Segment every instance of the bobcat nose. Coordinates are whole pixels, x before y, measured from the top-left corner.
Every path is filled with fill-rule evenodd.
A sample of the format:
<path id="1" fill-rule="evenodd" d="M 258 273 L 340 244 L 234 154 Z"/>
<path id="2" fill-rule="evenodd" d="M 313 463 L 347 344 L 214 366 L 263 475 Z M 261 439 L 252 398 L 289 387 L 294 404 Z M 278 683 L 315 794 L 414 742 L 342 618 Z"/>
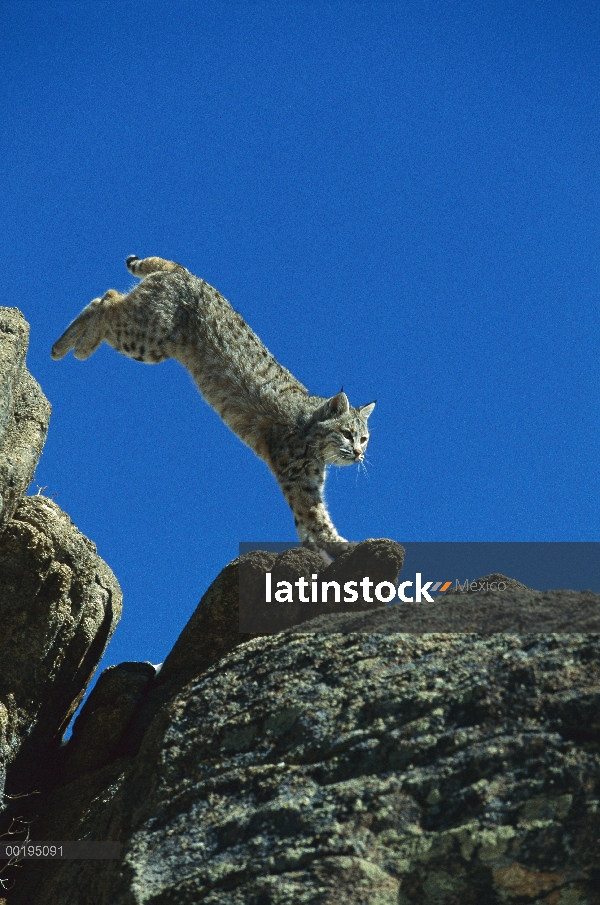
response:
<path id="1" fill-rule="evenodd" d="M 363 460 L 364 456 L 364 455 L 360 449 L 355 448 L 354 451 L 355 457 L 355 461 L 359 462 Z"/>

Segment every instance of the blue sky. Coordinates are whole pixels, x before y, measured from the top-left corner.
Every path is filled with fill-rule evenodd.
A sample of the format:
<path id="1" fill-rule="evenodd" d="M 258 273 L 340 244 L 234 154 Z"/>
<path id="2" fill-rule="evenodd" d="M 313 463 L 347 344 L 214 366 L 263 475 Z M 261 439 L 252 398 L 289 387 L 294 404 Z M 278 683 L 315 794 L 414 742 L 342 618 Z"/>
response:
<path id="1" fill-rule="evenodd" d="M 340 533 L 353 540 L 387 536 L 401 541 L 599 541 L 600 537 L 598 301 L 600 294 L 600 8 L 596 2 L 435 2 L 431 0 L 360 2 L 42 2 L 0 2 L 0 70 L 3 88 L 0 143 L 0 206 L 2 210 L 3 304 L 19 306 L 32 326 L 28 365 L 54 406 L 49 436 L 35 479 L 96 544 L 124 588 L 124 616 L 102 665 L 128 660 L 162 661 L 211 581 L 236 554 L 239 541 L 294 541 L 293 519 L 269 471 L 220 421 L 176 362 L 145 367 L 103 346 L 88 362 L 50 360 L 50 346 L 85 304 L 109 288 L 125 290 L 133 283 L 123 263 L 127 254 L 173 257 L 220 290 L 273 352 L 314 393 L 330 396 L 343 385 L 354 405 L 379 400 L 371 419 L 368 477 L 351 468 L 332 470 L 326 490 L 330 511 Z"/>

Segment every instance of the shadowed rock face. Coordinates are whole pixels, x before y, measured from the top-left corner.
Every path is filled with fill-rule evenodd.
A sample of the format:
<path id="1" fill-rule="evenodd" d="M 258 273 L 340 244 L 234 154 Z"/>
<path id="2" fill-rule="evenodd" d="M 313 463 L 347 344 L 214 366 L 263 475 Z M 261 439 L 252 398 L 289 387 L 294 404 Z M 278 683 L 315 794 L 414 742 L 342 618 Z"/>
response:
<path id="1" fill-rule="evenodd" d="M 301 547 L 278 554 L 256 551 L 230 563 L 212 583 L 156 676 L 152 665 L 147 663 L 127 663 L 105 670 L 75 724 L 71 741 L 62 753 L 59 767 L 60 781 L 64 784 L 120 758 L 135 755 L 138 751 L 147 728 L 165 706 L 189 683 L 236 647 L 259 635 L 239 632 L 239 581 L 246 581 L 256 585 L 257 600 L 264 586 L 264 572 L 271 570 L 276 577 L 293 579 L 299 575 L 308 576 L 320 570 L 319 578 L 345 579 L 357 576 L 364 565 L 375 577 L 395 582 L 402 562 L 403 548 L 388 539 L 366 541 L 327 567 L 319 554 Z M 275 612 L 260 613 L 268 625 L 273 625 Z M 285 611 L 286 625 L 294 611 L 293 606 Z M 297 608 L 297 617 L 307 610 Z"/>
<path id="2" fill-rule="evenodd" d="M 120 618 L 122 595 L 114 575 L 97 554 L 95 545 L 80 533 L 65 513 L 52 501 L 41 495 L 22 499 L 13 517 L 6 525 L 0 539 L 0 749 L 3 761 L 10 764 L 8 791 L 22 793 L 42 785 L 64 731 L 83 696 L 86 687 Z"/>
<path id="3" fill-rule="evenodd" d="M 20 498 L 24 495 L 31 481 L 46 438 L 51 409 L 50 405 L 37 383 L 27 370 L 25 365 L 29 333 L 29 326 L 18 309 L 0 307 L 0 529 L 12 516 Z"/>
<path id="4" fill-rule="evenodd" d="M 150 663 L 126 662 L 116 666 L 109 667 L 103 671 L 75 723 L 71 738 L 65 749 L 60 770 L 60 782 L 66 784 L 83 775 L 96 771 L 115 760 L 119 753 L 119 746 L 151 680 L 155 675 L 155 667 Z"/>

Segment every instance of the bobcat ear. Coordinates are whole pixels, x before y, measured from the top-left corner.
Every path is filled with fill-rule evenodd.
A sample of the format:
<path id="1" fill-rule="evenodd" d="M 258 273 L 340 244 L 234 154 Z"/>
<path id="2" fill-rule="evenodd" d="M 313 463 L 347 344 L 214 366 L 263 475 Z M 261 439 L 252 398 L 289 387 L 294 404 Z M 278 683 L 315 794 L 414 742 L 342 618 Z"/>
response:
<path id="1" fill-rule="evenodd" d="M 318 422 L 327 420 L 347 413 L 350 409 L 349 401 L 345 393 L 342 390 L 341 392 L 327 400 L 319 407 L 310 420 L 311 425 Z"/>
<path id="2" fill-rule="evenodd" d="M 350 406 L 348 398 L 342 389 L 340 392 L 328 400 L 325 407 L 328 412 L 327 417 L 335 417 L 340 416 L 349 412 Z"/>
<path id="3" fill-rule="evenodd" d="M 377 402 L 375 401 L 371 403 L 364 406 L 359 407 L 358 411 L 363 418 L 367 420 L 372 412 Z"/>

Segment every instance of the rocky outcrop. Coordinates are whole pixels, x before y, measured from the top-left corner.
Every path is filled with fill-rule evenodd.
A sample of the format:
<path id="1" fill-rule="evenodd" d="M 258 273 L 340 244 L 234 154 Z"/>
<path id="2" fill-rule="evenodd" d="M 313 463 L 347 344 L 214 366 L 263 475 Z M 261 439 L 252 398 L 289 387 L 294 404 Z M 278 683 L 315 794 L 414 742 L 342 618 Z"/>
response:
<path id="1" fill-rule="evenodd" d="M 56 504 L 42 496 L 23 499 L 0 537 L 0 742 L 0 757 L 10 766 L 7 790 L 13 793 L 25 793 L 43 786 L 64 732 L 81 699 L 120 617 L 122 599 L 119 585 L 109 568 L 97 555 L 95 545 L 81 534 Z"/>
<path id="2" fill-rule="evenodd" d="M 48 401 L 35 380 L 27 370 L 25 364 L 29 333 L 29 326 L 18 309 L 0 307 L 0 528 L 10 519 L 31 481 L 46 438 L 51 409 Z"/>
<path id="3" fill-rule="evenodd" d="M 167 672 L 162 691 L 170 687 L 171 697 L 155 697 L 153 718 L 146 713 L 140 751 L 127 753 L 123 738 L 115 760 L 48 794 L 33 834 L 38 838 L 117 839 L 123 844 L 121 861 L 28 864 L 14 902 L 29 902 L 35 889 L 47 905 L 128 905 L 205 902 L 214 905 L 257 903 L 379 903 L 544 903 L 596 902 L 600 855 L 596 814 L 600 797 L 599 642 L 598 634 L 460 634 L 424 635 L 377 632 L 395 606 L 363 613 L 320 616 L 336 623 L 331 634 L 287 632 L 246 640 L 207 667 L 207 650 L 200 653 L 205 670 L 193 679 L 192 647 L 180 646 L 180 668 Z M 231 564 L 204 597 L 205 603 L 217 599 L 220 616 L 237 611 L 237 589 Z M 444 605 L 487 608 L 495 592 L 464 595 Z M 525 608 L 538 593 L 512 584 L 508 598 Z M 148 687 L 146 705 L 159 692 L 161 671 Z M 347 633 L 357 619 L 369 620 L 368 631 Z M 568 605 L 573 592 L 552 592 L 556 601 Z M 597 612 L 600 596 L 587 593 Z"/>
<path id="4" fill-rule="evenodd" d="M 143 700 L 148 687 L 156 672 L 156 668 L 150 663 L 127 662 L 107 668 L 100 676 L 73 728 L 73 733 L 63 753 L 60 776 L 61 784 L 68 784 L 81 776 L 98 770 L 117 759 L 124 737 L 128 735 L 127 730 Z"/>
<path id="5" fill-rule="evenodd" d="M 404 549 L 392 540 L 379 539 L 366 541 L 327 566 L 319 553 L 301 547 L 278 553 L 257 550 L 230 563 L 219 575 L 207 590 L 155 678 L 148 683 L 115 751 L 115 757 L 137 753 L 147 728 L 162 708 L 167 704 L 188 684 L 238 646 L 256 637 L 278 631 L 315 612 L 347 609 L 349 604 L 330 602 L 324 605 L 301 604 L 296 593 L 293 602 L 286 605 L 276 604 L 266 605 L 264 600 L 265 572 L 272 572 L 274 587 L 278 580 L 296 581 L 300 576 L 310 583 L 312 575 L 316 573 L 320 582 L 326 580 L 344 581 L 364 574 L 364 569 L 377 580 L 396 582 L 403 561 Z M 239 630 L 249 623 L 253 632 Z"/>
<path id="6" fill-rule="evenodd" d="M 413 633 L 478 633 L 484 635 L 499 633 L 549 633 L 600 632 L 600 595 L 587 591 L 578 592 L 562 590 L 539 592 L 514 582 L 506 591 L 489 590 L 478 593 L 449 594 L 434 599 L 432 604 L 397 604 L 364 612 L 325 614 L 292 627 L 290 632 L 303 634 L 308 632 Z M 485 583 L 492 576 L 486 576 L 477 580 Z"/>
<path id="7" fill-rule="evenodd" d="M 45 438 L 50 412 L 49 404 L 25 366 L 29 327 L 16 309 L 0 308 L 0 755 L 0 795 L 6 782 L 7 792 L 15 795 L 36 794 L 54 781 L 54 771 L 64 731 L 83 696 L 119 618 L 121 609 L 121 593 L 114 575 L 97 554 L 95 545 L 82 535 L 55 503 L 42 496 L 22 497 L 32 478 Z"/>

